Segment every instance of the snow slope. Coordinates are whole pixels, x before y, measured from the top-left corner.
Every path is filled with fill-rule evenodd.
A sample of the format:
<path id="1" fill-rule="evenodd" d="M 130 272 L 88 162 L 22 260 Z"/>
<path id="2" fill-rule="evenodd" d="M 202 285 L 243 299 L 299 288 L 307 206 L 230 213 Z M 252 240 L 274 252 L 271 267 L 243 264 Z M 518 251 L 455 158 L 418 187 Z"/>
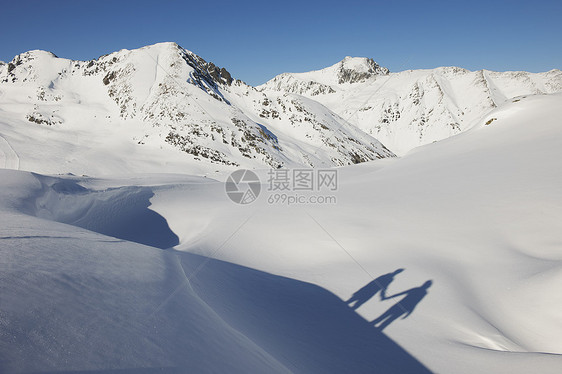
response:
<path id="1" fill-rule="evenodd" d="M 425 70 L 412 70 L 390 73 L 369 59 L 347 57 L 343 61 L 325 69 L 306 73 L 287 73 L 279 75 L 258 88 L 267 94 L 271 91 L 294 93 L 312 98 L 329 108 L 348 122 L 378 139 L 396 154 L 403 155 L 415 147 L 444 139 L 468 129 L 474 121 L 499 105 L 517 96 L 562 91 L 562 72 L 555 69 L 545 73 L 476 71 L 472 72 L 458 67 L 443 67 Z M 342 79 L 350 76 L 349 71 L 356 71 L 355 79 Z"/>
<path id="2" fill-rule="evenodd" d="M 34 217 L 46 209 L 47 193 L 57 191 L 63 196 L 80 195 L 96 205 L 104 200 L 90 197 L 71 179 L 45 178 L 35 174 L 1 170 L 1 206 L 2 222 L 0 242 L 0 372 L 7 373 L 87 372 L 175 373 L 200 372 L 288 372 L 282 365 L 252 342 L 231 328 L 188 287 L 181 287 L 165 305 L 161 305 L 169 293 L 185 282 L 185 276 L 174 255 L 159 249 L 103 235 L 76 227 Z M 122 205 L 147 210 L 138 199 L 121 197 Z M 94 220 L 108 217 L 106 213 L 93 210 L 86 219 Z M 170 231 L 166 224 L 157 227 L 160 236 Z M 119 214 L 126 214 L 121 219 L 131 219 L 126 210 L 118 209 Z M 78 210 L 75 204 L 68 204 L 65 208 Z"/>
<path id="3" fill-rule="evenodd" d="M 41 175 L 1 169 L 0 207 L 2 212 L 0 251 L 0 301 L 1 367 L 4 372 L 121 371 L 130 372 L 264 372 L 333 373 L 347 372 L 558 373 L 562 362 L 562 324 L 559 286 L 562 276 L 562 258 L 560 252 L 562 178 L 559 172 L 562 143 L 562 94 L 521 97 L 500 106 L 463 134 L 422 147 L 400 159 L 387 159 L 338 169 L 337 205 L 268 205 L 266 187 L 267 170 L 260 171 L 264 192 L 254 204 L 240 206 L 227 199 L 223 183 L 211 179 L 175 174 L 158 174 L 101 178 Z M 405 319 L 398 319 L 380 331 L 370 323 L 401 299 L 380 300 L 377 294 L 354 311 L 344 302 L 378 276 L 403 268 L 390 284 L 387 296 L 410 290 L 400 306 L 414 311 Z M 430 280 L 432 284 L 422 294 L 411 291 Z"/>
<path id="4" fill-rule="evenodd" d="M 376 162 L 339 169 L 340 186 L 337 205 L 274 206 L 263 200 L 242 208 L 224 200 L 221 204 L 222 185 L 173 192 L 153 200 L 154 208 L 167 218 L 171 228 L 181 240 L 176 249 L 319 285 L 338 295 L 342 302 L 374 278 L 401 268 L 405 269 L 390 286 L 390 294 L 420 286 L 430 279 L 434 282 L 408 319 L 395 321 L 383 331 L 431 371 L 457 373 L 491 372 L 498 373 L 558 373 L 561 364 L 562 322 L 559 312 L 561 304 L 559 289 L 562 274 L 560 246 L 561 201 L 560 152 L 562 148 L 561 95 L 524 97 L 501 106 L 468 132 L 422 148 L 401 159 Z M 240 316 L 229 317 L 233 310 L 244 310 L 261 302 L 259 291 L 247 302 L 237 302 L 237 296 L 246 301 L 257 285 L 243 277 L 218 275 L 226 265 L 210 261 L 194 277 L 226 279 L 220 286 L 194 285 L 204 299 L 241 331 L 264 346 L 278 344 L 275 327 L 266 322 L 255 327 L 255 320 L 261 320 L 261 308 L 239 321 Z M 380 301 L 377 295 L 357 310 L 368 321 L 372 321 L 393 305 L 393 301 Z M 370 344 L 363 337 L 341 345 L 341 358 Z"/>
<path id="5" fill-rule="evenodd" d="M 367 322 L 346 307 L 335 295 L 315 285 L 225 263 L 218 269 L 210 267 L 197 279 L 190 273 L 203 261 L 196 256 L 159 250 L 178 243 L 177 238 L 163 217 L 148 207 L 153 196 L 166 199 L 170 191 L 196 190 L 219 184 L 206 179 L 179 175 L 139 176 L 135 179 L 106 180 L 67 176 L 50 177 L 24 172 L 1 170 L 0 208 L 3 220 L 0 236 L 0 337 L 0 371 L 8 373 L 94 372 L 113 373 L 175 373 L 324 372 L 354 367 L 360 372 L 370 372 L 375 361 L 379 368 L 426 371 L 423 365 L 389 338 L 373 330 Z M 202 286 L 236 299 L 236 308 L 223 317 L 214 310 L 224 311 L 219 305 L 201 298 Z M 239 331 L 241 321 L 247 322 L 250 314 L 252 328 L 259 328 L 266 323 L 275 329 L 275 334 L 249 337 Z M 341 351 L 340 342 L 351 343 L 359 337 L 370 344 L 339 358 L 335 354 Z M 233 281 L 240 286 L 242 277 L 249 286 L 246 295 L 231 293 L 222 282 Z"/>

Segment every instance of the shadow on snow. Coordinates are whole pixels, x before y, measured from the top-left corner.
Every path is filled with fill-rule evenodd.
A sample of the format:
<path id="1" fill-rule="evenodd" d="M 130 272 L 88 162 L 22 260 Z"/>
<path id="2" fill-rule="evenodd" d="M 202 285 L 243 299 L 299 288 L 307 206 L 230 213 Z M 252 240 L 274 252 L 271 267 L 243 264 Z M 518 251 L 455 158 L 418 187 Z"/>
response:
<path id="1" fill-rule="evenodd" d="M 109 236 L 162 249 L 173 247 L 179 243 L 179 238 L 170 228 L 165 218 L 149 208 L 151 204 L 150 200 L 154 195 L 151 188 L 134 186 L 109 189 L 98 191 L 89 190 L 81 186 L 74 180 L 49 177 L 35 174 L 36 178 L 40 181 L 43 187 L 43 193 L 35 200 L 35 216 L 69 224 Z"/>
<path id="2" fill-rule="evenodd" d="M 401 316 L 407 317 L 426 294 L 430 283 L 388 297 L 385 290 L 401 269 L 378 278 L 355 293 L 347 303 L 328 291 L 318 286 L 218 260 L 211 260 L 191 280 L 191 287 L 223 320 L 257 344 L 291 371 L 297 373 L 340 373 L 344 372 L 363 373 L 430 373 L 426 367 L 383 333 L 382 329 Z M 146 187 L 127 187 L 98 191 L 88 191 L 73 181 L 37 176 L 43 186 L 43 193 L 35 202 L 36 215 L 77 226 L 103 234 L 159 248 L 170 248 L 178 243 L 178 238 L 170 229 L 164 217 L 149 209 L 152 190 Z M 405 297 L 373 322 L 366 321 L 354 311 L 379 292 L 382 300 L 400 296 Z M 180 367 L 130 368 L 83 371 L 63 371 L 68 374 L 180 373 L 187 368 Z M 187 278 L 208 258 L 188 253 L 174 252 L 177 255 Z M 372 324 L 383 322 L 377 329 Z"/>
<path id="3" fill-rule="evenodd" d="M 430 373 L 427 368 L 397 344 L 359 315 L 337 296 L 319 286 L 263 272 L 218 260 L 211 260 L 190 281 L 195 292 L 228 323 L 263 348 L 293 372 L 302 373 L 341 373 L 345 372 L 362 373 Z M 207 258 L 187 253 L 178 253 L 187 277 Z"/>

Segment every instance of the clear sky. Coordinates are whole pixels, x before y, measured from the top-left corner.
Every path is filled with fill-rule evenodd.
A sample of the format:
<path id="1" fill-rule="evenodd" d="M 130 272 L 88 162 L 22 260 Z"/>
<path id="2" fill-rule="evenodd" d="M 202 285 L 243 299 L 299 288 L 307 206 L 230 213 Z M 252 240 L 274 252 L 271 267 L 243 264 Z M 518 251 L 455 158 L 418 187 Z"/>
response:
<path id="1" fill-rule="evenodd" d="M 386 0 L 382 1 L 318 1 L 294 0 L 272 1 L 219 0 L 179 1 L 80 1 L 37 1 L 13 0 L 0 3 L 0 60 L 8 61 L 21 52 L 33 49 L 49 50 L 60 57 L 87 60 L 124 48 L 130 49 L 165 41 L 173 41 L 222 67 L 226 67 L 235 77 L 255 86 L 282 72 L 300 72 L 323 68 L 337 62 L 348 55 L 370 57 L 393 71 L 444 66 L 459 66 L 470 69 L 546 71 L 555 68 L 562 69 L 562 1 L 425 1 Z"/>

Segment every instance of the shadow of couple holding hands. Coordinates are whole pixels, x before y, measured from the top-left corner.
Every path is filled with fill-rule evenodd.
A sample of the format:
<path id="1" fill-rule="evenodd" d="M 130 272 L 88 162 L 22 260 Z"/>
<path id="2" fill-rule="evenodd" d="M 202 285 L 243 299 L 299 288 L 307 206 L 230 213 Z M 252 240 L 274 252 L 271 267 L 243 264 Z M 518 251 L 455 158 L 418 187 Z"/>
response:
<path id="1" fill-rule="evenodd" d="M 378 277 L 354 293 L 346 303 L 355 311 L 378 293 L 381 301 L 387 300 L 403 296 L 403 298 L 396 303 L 380 316 L 371 322 L 375 327 L 381 331 L 401 316 L 403 320 L 410 315 L 421 300 L 427 295 L 429 287 L 433 284 L 430 279 L 420 286 L 388 296 L 387 291 L 389 286 L 396 276 L 405 269 L 398 269 L 395 271 Z"/>

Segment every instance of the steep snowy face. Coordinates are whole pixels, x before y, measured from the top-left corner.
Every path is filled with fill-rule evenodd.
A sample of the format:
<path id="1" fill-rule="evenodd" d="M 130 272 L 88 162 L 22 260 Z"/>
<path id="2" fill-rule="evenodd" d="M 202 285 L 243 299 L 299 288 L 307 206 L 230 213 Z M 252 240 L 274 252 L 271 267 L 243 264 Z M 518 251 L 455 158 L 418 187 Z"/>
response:
<path id="1" fill-rule="evenodd" d="M 173 43 L 161 43 L 134 50 L 122 50 L 91 61 L 75 61 L 59 58 L 49 52 L 31 51 L 17 56 L 10 62 L 0 66 L 0 108 L 11 115 L 10 121 L 26 121 L 13 126 L 27 134 L 25 126 L 44 126 L 43 132 L 61 131 L 57 136 L 66 137 L 78 146 L 89 147 L 92 139 L 107 138 L 106 127 L 110 126 L 114 142 L 136 147 L 135 152 L 143 153 L 142 147 L 153 150 L 160 149 L 162 158 L 172 158 L 192 164 L 202 163 L 214 169 L 210 164 L 233 167 L 334 166 L 346 165 L 395 155 L 377 140 L 351 125 L 319 103 L 303 98 L 273 93 L 269 96 L 232 77 L 228 71 Z M 377 65 L 366 60 L 361 63 L 350 61 L 341 67 L 342 79 L 359 79 L 374 72 Z M 345 73 L 357 64 L 355 74 Z M 40 143 L 41 139 L 30 139 Z"/>
<path id="2" fill-rule="evenodd" d="M 403 154 L 418 146 L 444 139 L 470 128 L 472 123 L 497 106 L 517 96 L 535 94 L 553 93 L 562 90 L 562 71 L 554 70 L 545 73 L 511 72 L 495 72 L 484 70 L 474 72 L 455 67 L 445 67 L 428 70 L 415 70 L 391 73 L 370 60 L 347 58 L 340 63 L 322 70 L 305 73 L 280 75 L 258 88 L 266 93 L 273 91 L 290 92 L 313 98 L 333 111 L 350 123 L 378 139 L 397 154 Z"/>

